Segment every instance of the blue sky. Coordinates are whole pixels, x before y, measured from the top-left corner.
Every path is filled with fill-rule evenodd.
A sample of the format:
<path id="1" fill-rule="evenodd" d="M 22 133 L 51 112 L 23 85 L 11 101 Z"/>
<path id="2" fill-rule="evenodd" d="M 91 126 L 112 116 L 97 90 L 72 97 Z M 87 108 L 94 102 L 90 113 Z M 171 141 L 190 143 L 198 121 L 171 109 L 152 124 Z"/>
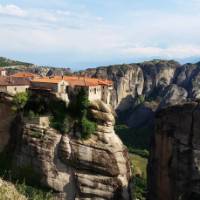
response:
<path id="1" fill-rule="evenodd" d="M 160 0 L 50 0 L 46 1 L 42 0 L 0 0 L 0 56 L 31 62 L 41 65 L 45 65 L 69 67 L 76 69 L 86 68 L 95 66 L 124 63 L 130 63 L 153 59 L 153 58 L 170 59 L 175 59 L 181 62 L 194 62 L 200 60 L 200 0 L 170 0 L 166 1 Z"/>

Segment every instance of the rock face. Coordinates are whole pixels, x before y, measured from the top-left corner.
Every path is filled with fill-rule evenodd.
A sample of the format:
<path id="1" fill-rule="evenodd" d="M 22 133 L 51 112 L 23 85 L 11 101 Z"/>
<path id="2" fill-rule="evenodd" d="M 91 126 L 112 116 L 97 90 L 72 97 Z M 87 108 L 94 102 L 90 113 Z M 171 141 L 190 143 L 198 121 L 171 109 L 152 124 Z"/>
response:
<path id="1" fill-rule="evenodd" d="M 0 98 L 0 121 L 1 119 L 0 126 L 0 152 L 2 152 L 8 143 L 9 142 L 10 134 L 11 125 L 14 118 L 14 114 L 11 109 L 11 104 L 9 102 L 2 98 Z"/>
<path id="2" fill-rule="evenodd" d="M 111 199 L 116 200 L 131 200 L 131 194 L 130 187 L 131 175 L 130 164 L 127 150 L 113 130 L 114 121 L 114 117 L 109 107 L 100 101 L 96 101 L 91 106 L 91 112 L 97 123 L 97 131 L 89 140 L 82 140 L 72 137 L 73 132 L 66 135 L 62 135 L 52 128 L 43 128 L 34 124 L 24 124 L 23 130 L 21 134 L 21 139 L 17 144 L 14 161 L 19 173 L 23 173 L 28 171 L 32 180 L 35 178 L 41 185 L 52 189 L 56 192 L 59 199 L 68 200 L 107 200 Z"/>
<path id="3" fill-rule="evenodd" d="M 167 108 L 159 112 L 156 116 L 155 134 L 152 142 L 150 160 L 149 158 L 148 174 L 149 200 L 196 200 L 200 199 L 200 108 L 199 104 L 195 102 L 192 102 Z"/>
<path id="4" fill-rule="evenodd" d="M 96 77 L 105 79 L 109 79 L 114 81 L 114 88 L 112 96 L 112 104 L 114 108 L 118 108 L 119 110 L 123 110 L 127 109 L 131 101 L 135 96 L 140 95 L 141 95 L 143 90 L 144 84 L 144 80 L 143 73 L 140 67 L 136 65 L 115 65 L 117 66 L 102 67 L 94 69 L 90 69 L 79 74 L 84 75 L 92 77 Z"/>
<path id="5" fill-rule="evenodd" d="M 105 67 L 101 67 L 93 69 L 89 69 L 81 72 L 78 74 L 88 76 L 114 80 L 114 88 L 112 96 L 112 106 L 116 109 L 119 116 L 125 115 L 127 118 L 122 120 L 128 125 L 132 124 L 136 125 L 134 120 L 130 121 L 130 119 L 134 119 L 136 103 L 138 98 L 139 97 L 143 96 L 144 100 L 147 100 L 153 96 L 154 99 L 156 99 L 162 91 L 174 82 L 174 77 L 175 77 L 180 66 L 180 64 L 174 61 L 153 60 L 153 61 L 141 63 L 125 65 L 117 65 Z M 141 116 L 140 122 L 143 118 L 145 119 L 153 116 L 148 114 L 155 111 L 151 110 L 148 112 L 144 112 L 145 107 L 144 109 L 139 109 L 142 111 L 138 114 Z M 171 102 L 171 99 L 167 99 L 167 101 Z M 148 119 L 149 121 L 153 121 L 152 119 Z M 138 123 L 139 126 L 142 123 Z M 137 113 L 139 112 L 137 108 Z M 169 98 L 172 96 L 168 96 Z M 159 105 L 156 106 L 159 107 Z"/>
<path id="6" fill-rule="evenodd" d="M 176 84 L 172 84 L 170 85 L 164 89 L 160 95 L 163 97 L 161 101 L 160 106 L 161 108 L 173 105 L 180 104 L 186 101 L 188 96 L 188 94 L 186 90 L 186 89 L 183 88 L 176 85 Z"/>
<path id="7" fill-rule="evenodd" d="M 147 96 L 153 92 L 157 88 L 163 88 L 171 84 L 173 81 L 176 71 L 180 66 L 180 64 L 174 61 L 169 61 L 153 60 L 153 61 L 135 64 L 123 65 L 117 65 L 105 67 L 101 67 L 80 72 L 81 76 L 82 75 L 107 79 L 110 79 L 114 81 L 113 102 L 113 107 L 120 110 L 124 110 L 128 108 L 130 102 L 131 104 L 130 97 L 133 99 L 138 96 L 143 95 Z"/>
<path id="8" fill-rule="evenodd" d="M 177 62 L 172 60 L 171 61 L 159 60 L 153 60 L 147 62 L 131 64 L 116 65 L 105 67 L 101 67 L 92 69 L 88 69 L 84 71 L 79 72 L 79 74 L 88 76 L 93 77 L 97 77 L 109 79 L 113 80 L 114 84 L 114 90 L 112 96 L 112 103 L 113 107 L 117 110 L 118 116 L 125 116 L 121 120 L 128 125 L 134 128 L 136 124 L 134 120 L 134 116 L 138 115 L 139 121 L 148 118 L 148 121 L 153 121 L 152 115 L 148 113 L 153 113 L 158 109 L 150 110 L 148 112 L 144 112 L 144 108 L 146 111 L 146 107 L 145 105 L 138 110 L 137 105 L 137 100 L 139 96 L 145 97 L 144 101 L 157 101 L 157 108 L 161 108 L 170 105 L 174 105 L 183 102 L 187 99 L 200 99 L 200 62 L 195 64 L 189 64 L 181 65 Z M 138 123 L 138 128 L 142 123 Z"/>

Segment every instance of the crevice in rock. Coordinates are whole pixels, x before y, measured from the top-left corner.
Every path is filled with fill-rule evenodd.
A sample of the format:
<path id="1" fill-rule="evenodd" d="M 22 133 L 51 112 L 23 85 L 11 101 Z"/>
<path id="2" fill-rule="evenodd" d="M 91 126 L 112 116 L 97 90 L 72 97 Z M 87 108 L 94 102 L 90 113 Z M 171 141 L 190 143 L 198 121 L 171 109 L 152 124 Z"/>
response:
<path id="1" fill-rule="evenodd" d="M 56 146 L 54 150 L 54 157 L 53 162 L 57 171 L 56 172 L 56 176 L 64 180 L 66 180 L 66 185 L 64 187 L 62 192 L 65 199 L 68 200 L 74 200 L 76 196 L 76 194 L 77 188 L 75 188 L 76 184 L 75 183 L 75 177 L 74 170 L 69 166 L 68 166 L 60 160 L 59 151 L 60 144 L 62 139 L 62 135 L 59 140 L 56 145 Z"/>

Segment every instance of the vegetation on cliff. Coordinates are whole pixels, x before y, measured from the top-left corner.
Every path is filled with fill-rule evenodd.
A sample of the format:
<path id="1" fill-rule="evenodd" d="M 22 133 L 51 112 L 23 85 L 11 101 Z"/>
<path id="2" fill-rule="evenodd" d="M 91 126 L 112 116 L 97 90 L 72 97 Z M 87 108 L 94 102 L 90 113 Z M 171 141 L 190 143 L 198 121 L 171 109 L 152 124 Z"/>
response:
<path id="1" fill-rule="evenodd" d="M 90 116 L 88 112 L 89 102 L 86 91 L 83 89 L 81 89 L 76 96 L 74 100 L 70 102 L 68 107 L 65 102 L 54 97 L 42 95 L 29 94 L 28 92 L 24 92 L 16 94 L 13 99 L 13 110 L 17 112 L 23 112 L 24 116 L 31 120 L 40 116 L 50 116 L 50 126 L 54 128 L 63 134 L 66 134 L 70 132 L 70 130 L 75 128 L 80 130 L 81 136 L 82 139 L 86 139 L 90 137 L 94 133 L 96 129 L 96 123 L 90 119 Z"/>
<path id="2" fill-rule="evenodd" d="M 23 65 L 27 66 L 31 66 L 32 64 L 24 62 L 18 61 L 13 60 L 2 57 L 0 57 L 0 67 L 10 66 Z"/>
<path id="3" fill-rule="evenodd" d="M 86 91 L 83 89 L 81 89 L 77 95 L 75 100 L 70 103 L 69 108 L 70 113 L 76 118 L 78 119 L 78 123 L 81 130 L 81 137 L 84 139 L 86 139 L 90 137 L 96 130 L 96 123 L 90 120 L 90 117 L 88 111 L 89 106 L 89 102 Z"/>
<path id="4" fill-rule="evenodd" d="M 149 154 L 149 149 L 150 139 L 152 131 L 148 127 L 134 128 L 130 128 L 127 126 L 123 124 L 119 124 L 115 126 L 116 135 L 117 133 L 123 142 L 128 148 L 130 153 L 133 153 L 139 155 L 143 157 L 148 158 Z"/>
<path id="5" fill-rule="evenodd" d="M 142 157 L 136 154 L 132 154 L 132 152 L 130 155 L 132 167 L 133 181 L 133 199 L 145 200 L 146 199 L 147 191 L 147 172 L 146 170 L 147 166 L 147 162 L 148 162 L 147 158 Z"/>
<path id="6" fill-rule="evenodd" d="M 23 111 L 23 110 L 29 99 L 29 95 L 28 92 L 20 92 L 22 93 L 17 93 L 13 98 L 13 110 L 16 111 Z"/>
<path id="7" fill-rule="evenodd" d="M 130 155 L 132 164 L 133 182 L 133 187 L 134 189 L 133 194 L 133 198 L 135 199 L 144 200 L 146 199 L 147 189 L 147 163 L 149 155 L 149 147 L 151 134 L 153 129 L 151 130 L 150 131 L 149 127 L 135 128 L 130 128 L 127 126 L 123 124 L 119 124 L 115 126 L 115 131 L 119 136 L 123 142 L 128 148 Z"/>
<path id="8" fill-rule="evenodd" d="M 18 170 L 18 169 L 12 166 L 12 162 L 13 156 L 7 149 L 0 153 L 0 199 L 3 200 L 13 200 L 11 199 L 18 200 L 53 200 L 53 197 L 51 191 L 45 189 L 45 190 L 35 187 L 37 186 L 33 181 L 29 179 L 29 183 L 27 185 L 26 177 L 24 176 L 17 176 Z M 34 174 L 28 174 L 28 177 L 34 176 Z"/>

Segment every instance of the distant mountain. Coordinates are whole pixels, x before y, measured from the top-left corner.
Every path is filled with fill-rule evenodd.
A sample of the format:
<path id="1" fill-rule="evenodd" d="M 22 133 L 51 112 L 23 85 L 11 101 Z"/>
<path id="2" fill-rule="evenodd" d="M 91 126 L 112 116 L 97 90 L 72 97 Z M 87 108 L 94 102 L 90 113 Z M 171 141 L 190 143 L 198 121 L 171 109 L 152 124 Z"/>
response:
<path id="1" fill-rule="evenodd" d="M 134 128 L 143 127 L 148 124 L 152 125 L 154 117 L 154 113 L 161 108 L 191 100 L 200 99 L 200 62 L 194 63 L 195 64 L 188 63 L 183 65 L 173 60 L 153 60 L 148 62 L 118 65 L 115 65 L 104 67 L 93 68 L 81 71 L 77 74 L 84 76 L 95 77 L 113 80 L 114 86 L 111 97 L 112 97 L 112 105 L 116 110 L 119 118 L 129 126 Z"/>
<path id="2" fill-rule="evenodd" d="M 9 59 L 4 57 L 0 57 L 0 67 L 14 66 L 19 65 L 27 66 L 31 66 L 34 64 L 18 61 Z"/>

